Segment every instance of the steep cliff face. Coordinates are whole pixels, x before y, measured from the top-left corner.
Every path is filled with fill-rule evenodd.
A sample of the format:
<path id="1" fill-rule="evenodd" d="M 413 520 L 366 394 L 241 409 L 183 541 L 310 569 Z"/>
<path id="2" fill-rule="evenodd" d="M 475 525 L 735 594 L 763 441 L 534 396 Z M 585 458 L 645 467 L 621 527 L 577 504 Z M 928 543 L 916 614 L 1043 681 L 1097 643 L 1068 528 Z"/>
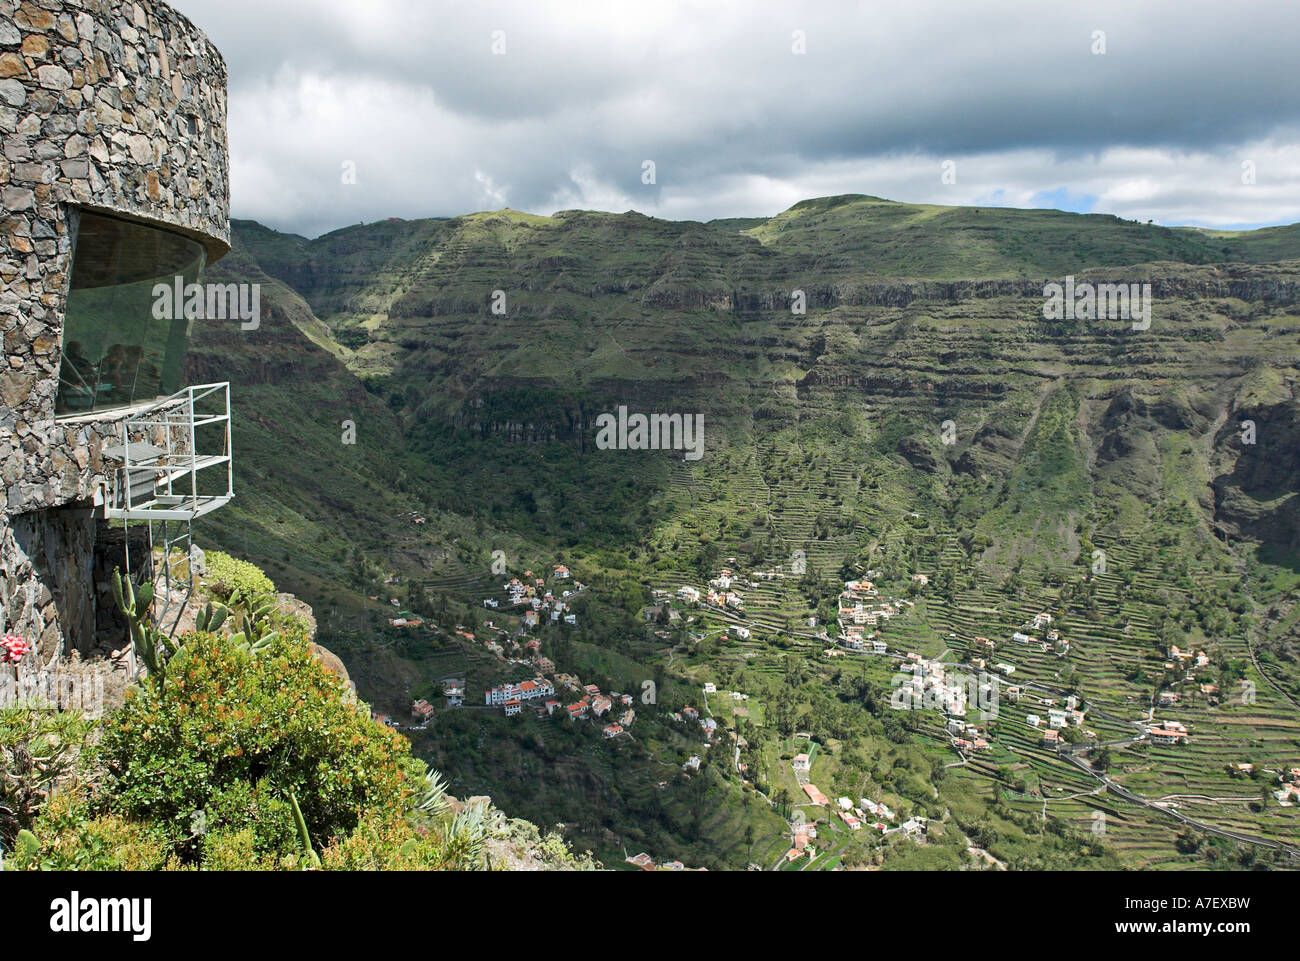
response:
<path id="1" fill-rule="evenodd" d="M 197 373 L 233 369 L 250 388 L 328 394 L 335 419 L 354 407 L 416 454 L 403 466 L 418 475 L 431 460 L 456 456 L 462 479 L 503 466 L 497 449 L 558 447 L 576 454 L 528 462 L 531 475 L 502 482 L 535 491 L 570 480 L 598 488 L 605 480 L 592 455 L 595 417 L 614 408 L 703 414 L 714 449 L 744 449 L 779 431 L 818 428 L 832 445 L 860 433 L 873 446 L 860 457 L 897 456 L 920 476 L 1005 482 L 1040 473 L 1033 435 L 1044 399 L 1068 385 L 1081 477 L 1090 494 L 1101 485 L 1137 494 L 1170 488 L 1168 444 L 1188 446 L 1177 487 L 1188 482 L 1207 522 L 1244 536 L 1294 541 L 1293 389 L 1300 355 L 1300 234 L 1286 227 L 1234 236 L 1045 211 L 915 207 L 858 196 L 807 201 L 770 220 L 700 224 L 574 211 L 543 218 L 507 210 L 440 221 L 389 222 L 345 229 L 312 241 L 237 222 L 235 251 L 222 268 L 229 277 L 261 278 L 273 291 L 270 323 L 257 335 L 205 334 L 192 362 Z M 1044 283 L 1150 284 L 1150 320 L 1046 318 Z M 1243 397 L 1244 385 L 1264 375 L 1285 395 L 1262 402 Z M 1260 440 L 1254 448 L 1231 442 L 1240 419 L 1255 419 Z M 276 425 L 250 410 L 258 433 Z M 952 421 L 951 442 L 940 442 L 940 425 Z M 647 497 L 662 485 L 649 471 Z"/>
<path id="2" fill-rule="evenodd" d="M 1292 552 L 1300 548 L 1300 402 L 1295 396 L 1298 380 L 1292 378 L 1277 385 L 1292 397 L 1268 402 L 1256 396 L 1245 396 L 1229 413 L 1215 440 L 1217 449 L 1224 452 L 1220 462 L 1222 472 L 1213 479 L 1213 503 L 1216 519 L 1236 536 L 1281 547 Z"/>

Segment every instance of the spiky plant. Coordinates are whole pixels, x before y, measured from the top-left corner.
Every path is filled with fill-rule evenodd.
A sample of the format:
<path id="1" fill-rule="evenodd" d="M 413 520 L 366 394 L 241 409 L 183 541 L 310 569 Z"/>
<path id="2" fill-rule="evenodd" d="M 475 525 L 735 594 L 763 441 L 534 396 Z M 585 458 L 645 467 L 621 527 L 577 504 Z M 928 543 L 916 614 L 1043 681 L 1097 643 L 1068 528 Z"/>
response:
<path id="1" fill-rule="evenodd" d="M 468 806 L 444 825 L 441 832 L 445 856 L 453 863 L 469 866 L 478 866 L 484 863 L 484 856 L 489 830 L 486 806 L 480 803 Z"/>
<path id="2" fill-rule="evenodd" d="M 196 617 L 196 630 L 208 633 L 216 633 L 226 621 L 229 614 L 228 610 L 224 605 L 208 602 Z"/>
<path id="3" fill-rule="evenodd" d="M 288 795 L 290 800 L 299 836 L 299 839 L 304 851 L 304 857 L 309 869 L 320 869 L 321 861 L 312 844 L 306 824 L 294 792 L 289 790 Z"/>
<path id="4" fill-rule="evenodd" d="M 115 569 L 112 580 L 112 588 L 117 605 L 128 621 L 130 638 L 137 655 L 151 676 L 164 677 L 167 662 L 176 652 L 176 647 L 164 633 L 157 630 L 149 620 L 154 591 L 152 583 L 144 583 L 136 590 L 129 577 L 123 577 L 119 568 Z"/>
<path id="5" fill-rule="evenodd" d="M 445 815 L 449 808 L 447 797 L 447 782 L 437 770 L 431 770 L 426 773 L 423 783 L 414 798 L 413 810 L 433 818 L 439 818 Z"/>

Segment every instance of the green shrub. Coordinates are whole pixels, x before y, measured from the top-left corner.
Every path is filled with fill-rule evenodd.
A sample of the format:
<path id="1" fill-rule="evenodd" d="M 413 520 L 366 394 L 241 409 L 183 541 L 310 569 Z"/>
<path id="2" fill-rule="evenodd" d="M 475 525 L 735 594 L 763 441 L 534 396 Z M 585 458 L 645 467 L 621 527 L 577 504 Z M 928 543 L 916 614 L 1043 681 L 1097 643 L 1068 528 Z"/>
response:
<path id="1" fill-rule="evenodd" d="M 212 794 L 197 821 L 196 832 L 201 840 L 204 865 L 213 855 L 214 847 L 237 834 L 247 833 L 259 855 L 266 855 L 278 861 L 299 854 L 298 836 L 290 802 L 266 778 L 254 784 L 239 780 Z"/>
<path id="2" fill-rule="evenodd" d="M 25 850 L 22 845 L 5 862 L 6 869 L 21 870 L 143 871 L 160 870 L 169 866 L 169 848 L 165 834 L 157 825 L 127 820 L 113 814 L 95 813 L 92 806 L 79 790 L 69 789 L 55 793 L 32 828 L 40 847 L 34 851 Z"/>
<path id="3" fill-rule="evenodd" d="M 368 813 L 360 821 L 355 831 L 327 847 L 321 854 L 323 868 L 330 870 L 469 870 L 480 866 L 478 861 L 465 857 L 460 850 L 450 851 L 442 834 L 425 828 L 418 828 L 401 816 Z"/>
<path id="4" fill-rule="evenodd" d="M 12 847 L 17 831 L 32 828 L 41 807 L 58 781 L 72 772 L 82 744 L 93 725 L 80 714 L 18 708 L 0 709 L 0 844 L 7 849 Z"/>
<path id="5" fill-rule="evenodd" d="M 241 830 L 215 831 L 205 837 L 202 866 L 204 870 L 221 871 L 273 870 L 280 866 L 274 859 L 258 853 L 256 835 L 252 829 L 246 828 Z"/>
<path id="6" fill-rule="evenodd" d="M 231 606 L 241 605 L 247 608 L 256 600 L 272 597 L 276 592 L 275 585 L 263 571 L 249 562 L 237 559 L 218 551 L 210 551 L 205 556 L 208 578 L 214 593 Z"/>
<path id="7" fill-rule="evenodd" d="M 409 799 L 411 778 L 423 773 L 423 765 L 410 759 L 408 742 L 364 713 L 340 679 L 326 670 L 312 655 L 305 640 L 282 639 L 261 656 L 253 656 L 223 637 L 195 633 L 185 638 L 183 664 L 162 679 L 148 678 L 106 725 L 100 754 L 108 770 L 103 795 L 112 812 L 161 824 L 173 850 L 190 864 L 201 860 L 204 843 L 194 824 L 197 811 L 221 832 L 252 830 L 258 852 L 279 856 L 291 850 L 292 819 L 284 812 L 290 790 L 297 796 L 311 837 L 320 846 L 353 830 L 363 809 L 381 817 L 400 813 Z"/>

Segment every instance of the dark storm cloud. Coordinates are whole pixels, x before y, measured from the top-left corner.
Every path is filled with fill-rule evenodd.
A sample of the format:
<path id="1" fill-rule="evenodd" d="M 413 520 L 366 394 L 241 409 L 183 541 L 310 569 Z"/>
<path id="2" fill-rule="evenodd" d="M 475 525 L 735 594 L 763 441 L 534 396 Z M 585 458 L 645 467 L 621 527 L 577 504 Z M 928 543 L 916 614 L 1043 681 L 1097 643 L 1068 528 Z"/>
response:
<path id="1" fill-rule="evenodd" d="M 516 3 L 340 2 L 336 0 L 174 0 L 220 46 L 230 65 L 234 213 L 306 233 L 385 216 L 447 215 L 506 205 L 544 213 L 574 205 L 691 218 L 770 214 L 805 196 L 859 191 L 916 202 L 965 203 L 987 200 L 1025 206 L 1051 196 L 1096 197 L 1095 209 L 1141 219 L 1233 225 L 1300 220 L 1300 88 L 1289 65 L 1300 28 L 1300 7 L 1285 4 L 1105 3 L 1078 10 L 1044 3 Z M 656 162 L 657 184 L 641 183 L 643 160 Z M 956 183 L 940 182 L 942 161 L 956 162 Z M 356 164 L 357 184 L 339 182 L 346 162 Z M 504 33 L 505 55 L 492 53 L 494 30 Z M 793 53 L 795 30 L 804 31 L 806 54 Z M 1255 184 L 1242 183 L 1243 163 L 1254 164 Z"/>

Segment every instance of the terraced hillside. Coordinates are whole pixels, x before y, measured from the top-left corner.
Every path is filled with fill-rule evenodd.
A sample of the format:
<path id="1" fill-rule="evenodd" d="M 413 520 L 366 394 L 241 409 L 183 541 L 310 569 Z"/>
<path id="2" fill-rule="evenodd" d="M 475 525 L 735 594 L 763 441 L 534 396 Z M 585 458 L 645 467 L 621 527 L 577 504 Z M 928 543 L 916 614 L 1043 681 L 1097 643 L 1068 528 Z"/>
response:
<path id="1" fill-rule="evenodd" d="M 351 227 L 311 241 L 241 222 L 222 277 L 262 281 L 271 312 L 260 332 L 200 330 L 190 360 L 198 372 L 237 381 L 242 499 L 210 536 L 270 565 L 277 578 L 318 606 L 368 698 L 397 708 L 428 685 L 454 640 L 382 640 L 384 594 L 447 627 L 482 624 L 494 550 L 520 569 L 561 559 L 594 588 L 593 611 L 574 641 L 545 637 L 561 669 L 597 671 L 635 689 L 642 677 L 683 684 L 730 683 L 754 695 L 747 717 L 716 704 L 741 759 L 705 767 L 729 801 L 708 825 L 685 823 L 689 794 L 652 797 L 687 745 L 657 726 L 646 750 L 611 756 L 525 725 L 507 736 L 496 718 L 459 716 L 424 745 L 456 782 L 452 744 L 507 740 L 461 768 L 468 787 L 519 800 L 531 820 L 561 819 L 609 856 L 654 809 L 661 845 L 722 866 L 765 861 L 773 812 L 790 817 L 796 805 L 775 796 L 796 724 L 834 743 L 823 762 L 845 790 L 887 789 L 900 807 L 950 826 L 925 852 L 840 838 L 811 863 L 966 864 L 965 842 L 1019 867 L 1078 857 L 1148 867 L 1254 863 L 1300 841 L 1300 817 L 1268 796 L 1268 775 L 1229 774 L 1231 762 L 1275 772 L 1300 764 L 1300 603 L 1300 234 L 1293 226 L 1239 234 L 1166 228 L 1054 211 L 921 207 L 856 196 L 806 201 L 771 219 L 674 224 L 631 213 L 491 214 Z M 990 755 L 955 753 L 940 715 L 891 716 L 892 657 L 911 651 L 969 666 L 976 637 L 990 637 L 1040 700 L 1081 699 L 1094 737 L 1062 753 L 1042 745 L 1016 705 L 990 727 Z M 889 658 L 827 659 L 841 582 L 873 569 L 880 588 L 917 605 L 888 626 Z M 599 450 L 595 418 L 615 409 L 704 416 L 705 457 L 686 461 L 680 451 Z M 654 591 L 703 584 L 722 569 L 786 571 L 747 590 L 744 616 L 685 608 L 665 631 L 636 618 Z M 1149 326 L 1126 319 L 1046 319 L 1045 283 L 1151 284 Z M 1066 657 L 1008 640 L 1027 618 L 1050 610 L 1071 647 Z M 538 792 L 526 757 L 535 736 L 545 757 L 570 743 L 563 792 Z M 1151 718 L 1184 722 L 1190 743 L 1164 747 L 1134 737 Z M 1173 646 L 1206 655 L 1194 678 L 1166 667 Z M 718 838 L 745 823 L 768 840 L 723 846 Z M 637 802 L 615 814 L 620 780 Z M 339 440 L 346 420 L 356 423 L 356 444 Z"/>

